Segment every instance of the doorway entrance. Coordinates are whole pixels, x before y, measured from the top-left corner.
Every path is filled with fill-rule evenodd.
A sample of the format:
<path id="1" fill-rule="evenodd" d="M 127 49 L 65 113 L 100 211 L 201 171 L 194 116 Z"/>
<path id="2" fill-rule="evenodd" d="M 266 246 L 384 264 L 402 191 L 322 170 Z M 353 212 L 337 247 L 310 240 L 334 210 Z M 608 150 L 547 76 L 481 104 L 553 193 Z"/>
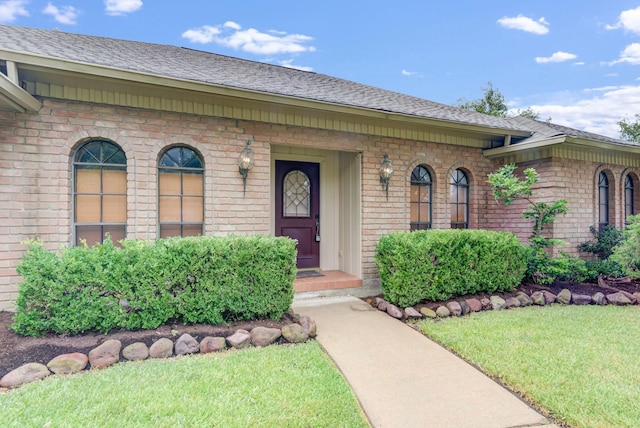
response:
<path id="1" fill-rule="evenodd" d="M 320 173 L 320 163 L 275 160 L 275 169 L 275 236 L 287 236 L 297 241 L 297 269 L 317 268 L 320 266 Z"/>

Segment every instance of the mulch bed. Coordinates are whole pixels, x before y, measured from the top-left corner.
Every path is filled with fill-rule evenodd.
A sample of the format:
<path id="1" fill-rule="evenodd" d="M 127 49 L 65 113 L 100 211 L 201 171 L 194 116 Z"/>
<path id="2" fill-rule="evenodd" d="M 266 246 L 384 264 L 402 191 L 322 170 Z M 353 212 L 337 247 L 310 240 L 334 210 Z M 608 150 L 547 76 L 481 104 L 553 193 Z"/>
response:
<path id="1" fill-rule="evenodd" d="M 159 339 L 165 337 L 176 341 L 183 333 L 188 333 L 199 341 L 208 336 L 226 337 L 232 335 L 237 329 L 244 329 L 249 331 L 258 326 L 274 328 L 281 328 L 294 322 L 290 314 L 286 314 L 278 321 L 268 319 L 236 322 L 221 326 L 217 326 L 201 324 L 185 325 L 178 323 L 172 323 L 161 326 L 153 330 L 142 330 L 136 331 L 118 330 L 105 334 L 93 332 L 71 336 L 50 334 L 44 337 L 22 337 L 6 327 L 12 323 L 14 312 L 0 312 L 0 378 L 12 370 L 24 364 L 34 362 L 46 364 L 56 356 L 67 353 L 76 352 L 87 354 L 92 349 L 109 339 L 116 339 L 121 341 L 123 346 L 136 342 L 143 342 L 149 346 Z"/>
<path id="2" fill-rule="evenodd" d="M 149 346 L 160 338 L 165 337 L 174 340 L 184 333 L 188 333 L 198 340 L 208 336 L 229 336 L 239 329 L 250 330 L 258 326 L 280 328 L 295 321 L 290 314 L 285 314 L 280 321 L 258 320 L 238 322 L 223 326 L 216 326 L 200 324 L 188 325 L 173 323 L 161 326 L 156 329 L 135 331 L 119 330 L 105 334 L 93 332 L 71 336 L 53 335 L 37 338 L 20 336 L 6 327 L 12 323 L 14 313 L 8 312 L 0 312 L 0 377 L 25 363 L 34 362 L 45 364 L 58 355 L 73 352 L 87 353 L 93 348 L 109 339 L 119 339 L 124 346 L 136 342 L 144 342 Z M 599 291 L 606 295 L 619 290 L 627 291 L 631 293 L 640 292 L 640 281 L 621 282 L 617 281 L 601 281 L 600 284 L 557 282 L 547 286 L 532 284 L 523 284 L 514 291 L 507 293 L 496 293 L 506 298 L 514 296 L 519 290 L 531 295 L 534 291 L 545 290 L 557 294 L 565 287 L 573 293 L 592 295 Z M 438 302 L 426 302 L 413 306 L 418 310 L 424 306 L 435 309 L 439 306 L 447 303 L 447 300 Z M 472 297 L 481 298 L 490 295 L 481 293 L 473 295 L 459 297 L 451 300 L 459 300 Z"/>

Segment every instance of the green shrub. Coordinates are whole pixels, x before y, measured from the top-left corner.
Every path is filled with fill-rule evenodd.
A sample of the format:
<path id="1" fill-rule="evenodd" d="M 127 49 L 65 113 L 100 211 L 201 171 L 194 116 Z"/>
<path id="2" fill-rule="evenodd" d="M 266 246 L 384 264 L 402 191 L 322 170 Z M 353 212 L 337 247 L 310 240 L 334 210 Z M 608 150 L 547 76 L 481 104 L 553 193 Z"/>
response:
<path id="1" fill-rule="evenodd" d="M 295 241 L 285 238 L 253 236 L 219 238 L 211 237 L 177 238 L 164 239 L 152 242 L 122 240 L 122 248 L 115 247 L 110 241 L 91 247 L 84 246 L 62 249 L 59 255 L 44 249 L 41 243 L 32 241 L 17 270 L 23 277 L 16 303 L 17 311 L 12 329 L 23 335 L 40 335 L 50 332 L 70 334 L 91 330 L 108 331 L 116 328 L 137 329 L 153 329 L 170 320 L 187 323 L 202 323 L 219 324 L 235 320 L 265 318 L 279 319 L 292 303 L 296 256 Z"/>
<path id="2" fill-rule="evenodd" d="M 594 254 L 599 260 L 607 260 L 613 252 L 614 247 L 620 243 L 622 239 L 622 231 L 611 225 L 606 225 L 601 232 L 593 226 L 589 228 L 593 238 L 589 241 L 583 243 L 578 246 L 578 251 Z"/>
<path id="3" fill-rule="evenodd" d="M 610 257 L 611 261 L 618 263 L 625 274 L 635 277 L 640 277 L 640 214 L 626 218 L 629 222 L 622 233 L 623 237 L 621 242 L 614 248 L 613 253 Z"/>
<path id="4" fill-rule="evenodd" d="M 380 274 L 382 291 L 386 299 L 395 304 L 402 306 L 409 306 L 425 300 L 434 301 L 447 299 L 453 296 L 479 292 L 490 292 L 512 290 L 521 282 L 526 266 L 526 250 L 512 233 L 478 230 L 428 230 L 408 233 L 395 233 L 382 237 L 376 248 L 376 264 Z"/>

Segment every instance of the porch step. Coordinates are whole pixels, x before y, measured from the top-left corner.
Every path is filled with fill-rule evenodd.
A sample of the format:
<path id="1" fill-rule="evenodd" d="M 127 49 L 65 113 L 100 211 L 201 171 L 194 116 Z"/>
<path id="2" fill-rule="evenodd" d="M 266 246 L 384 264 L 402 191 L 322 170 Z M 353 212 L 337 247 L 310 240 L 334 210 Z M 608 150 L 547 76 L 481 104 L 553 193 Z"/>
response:
<path id="1" fill-rule="evenodd" d="M 362 287 L 363 283 L 362 279 L 339 270 L 330 270 L 328 271 L 322 271 L 323 276 L 315 276 L 303 278 L 296 278 L 294 282 L 294 289 L 295 293 L 314 291 L 331 290 L 347 288 L 355 288 Z"/>

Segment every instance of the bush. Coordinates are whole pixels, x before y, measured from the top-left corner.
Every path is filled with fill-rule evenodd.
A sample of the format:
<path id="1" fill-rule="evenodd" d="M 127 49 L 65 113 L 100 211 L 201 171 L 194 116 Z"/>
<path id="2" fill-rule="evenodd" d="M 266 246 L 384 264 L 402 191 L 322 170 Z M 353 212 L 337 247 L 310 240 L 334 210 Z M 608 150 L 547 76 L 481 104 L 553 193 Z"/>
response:
<path id="1" fill-rule="evenodd" d="M 116 328 L 137 329 L 153 329 L 171 320 L 187 323 L 221 324 L 229 321 L 269 317 L 278 320 L 292 303 L 296 256 L 295 242 L 287 238 L 253 236 L 220 238 L 204 237 L 163 239 L 151 243 L 142 241 L 122 241 L 122 248 L 117 248 L 109 241 L 92 247 L 82 246 L 63 249 L 59 256 L 44 249 L 40 242 L 31 242 L 17 270 L 24 280 L 20 285 L 12 329 L 23 335 L 40 335 L 50 332 L 70 334 L 91 330 L 108 331 Z"/>
<path id="2" fill-rule="evenodd" d="M 622 232 L 623 237 L 621 243 L 614 248 L 613 253 L 610 257 L 611 261 L 618 263 L 626 274 L 635 277 L 640 277 L 640 214 L 626 218 L 630 222 Z"/>
<path id="3" fill-rule="evenodd" d="M 594 254 L 599 260 L 607 260 L 613 252 L 614 247 L 620 243 L 622 239 L 622 231 L 617 229 L 616 226 L 606 225 L 601 232 L 592 225 L 589 229 L 594 239 L 583 243 L 578 246 L 578 251 Z"/>
<path id="4" fill-rule="evenodd" d="M 395 304 L 402 306 L 409 306 L 425 300 L 435 301 L 447 299 L 453 296 L 481 292 L 512 291 L 522 280 L 526 266 L 526 250 L 512 233 L 477 230 L 429 230 L 406 233 L 394 233 L 382 238 L 376 248 L 376 264 L 380 274 L 382 291 L 386 299 Z"/>

